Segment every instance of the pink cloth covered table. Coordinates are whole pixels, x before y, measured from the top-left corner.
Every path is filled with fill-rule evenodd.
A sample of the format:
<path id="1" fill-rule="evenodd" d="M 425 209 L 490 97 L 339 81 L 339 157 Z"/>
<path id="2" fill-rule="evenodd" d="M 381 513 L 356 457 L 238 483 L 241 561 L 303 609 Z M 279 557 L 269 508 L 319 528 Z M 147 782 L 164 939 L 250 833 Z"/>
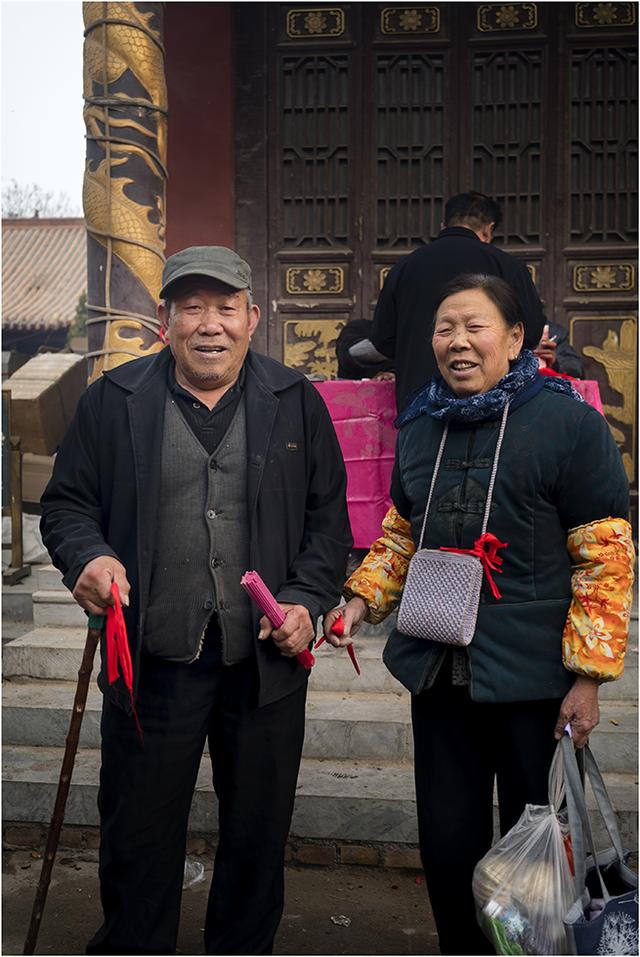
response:
<path id="1" fill-rule="evenodd" d="M 391 381 L 359 380 L 336 380 L 314 383 L 329 409 L 346 464 L 347 474 L 347 501 L 355 548 L 368 548 L 380 534 L 381 522 L 392 503 L 389 494 L 395 449 L 396 431 L 392 425 L 396 416 L 395 383 Z M 572 383 L 588 403 L 604 415 L 597 380 L 576 380 Z"/>
<path id="2" fill-rule="evenodd" d="M 591 405 L 604 416 L 604 412 L 599 391 L 599 386 L 597 380 L 573 380 L 574 389 L 580 393 L 587 403 Z"/>
<path id="3" fill-rule="evenodd" d="M 396 415 L 395 394 L 395 383 L 391 381 L 357 380 L 337 380 L 314 383 L 329 409 L 346 464 L 348 482 L 347 491 L 348 508 L 355 548 L 367 548 L 380 534 L 381 522 L 391 504 L 389 493 L 395 449 L 396 431 L 392 425 Z"/>

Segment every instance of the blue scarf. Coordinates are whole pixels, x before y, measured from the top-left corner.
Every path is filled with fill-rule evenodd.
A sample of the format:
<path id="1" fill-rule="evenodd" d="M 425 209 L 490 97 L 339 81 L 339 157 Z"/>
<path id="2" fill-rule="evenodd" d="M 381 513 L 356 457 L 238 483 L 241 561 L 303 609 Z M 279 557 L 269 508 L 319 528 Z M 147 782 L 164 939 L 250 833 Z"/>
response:
<path id="1" fill-rule="evenodd" d="M 413 393 L 406 408 L 397 418 L 395 424 L 398 428 L 424 414 L 450 422 L 469 423 L 500 418 L 506 401 L 510 401 L 510 411 L 527 402 L 544 388 L 570 396 L 580 402 L 584 401 L 569 380 L 554 376 L 540 375 L 537 357 L 529 350 L 524 348 L 511 366 L 509 371 L 491 390 L 464 398 L 458 398 L 438 373 L 426 386 Z"/>

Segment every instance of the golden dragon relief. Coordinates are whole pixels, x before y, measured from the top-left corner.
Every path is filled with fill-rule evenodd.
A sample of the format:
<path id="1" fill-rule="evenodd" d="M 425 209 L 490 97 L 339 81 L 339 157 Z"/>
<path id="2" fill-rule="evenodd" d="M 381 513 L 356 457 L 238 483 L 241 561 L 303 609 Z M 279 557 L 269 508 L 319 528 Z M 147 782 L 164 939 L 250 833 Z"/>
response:
<path id="1" fill-rule="evenodd" d="M 153 27 L 154 11 L 141 11 L 135 3 L 83 3 L 85 30 L 84 69 L 85 120 L 89 143 L 83 190 L 84 211 L 89 235 L 105 249 L 107 257 L 117 257 L 150 298 L 146 306 L 138 308 L 153 324 L 155 303 L 160 289 L 165 245 L 165 189 L 167 133 L 167 97 L 161 32 Z M 92 295 L 94 310 L 105 315 L 102 347 L 90 353 L 95 359 L 90 378 L 129 359 L 163 347 L 146 324 L 127 314 L 124 302 L 118 303 L 108 286 L 111 269 L 106 268 L 103 296 Z"/>

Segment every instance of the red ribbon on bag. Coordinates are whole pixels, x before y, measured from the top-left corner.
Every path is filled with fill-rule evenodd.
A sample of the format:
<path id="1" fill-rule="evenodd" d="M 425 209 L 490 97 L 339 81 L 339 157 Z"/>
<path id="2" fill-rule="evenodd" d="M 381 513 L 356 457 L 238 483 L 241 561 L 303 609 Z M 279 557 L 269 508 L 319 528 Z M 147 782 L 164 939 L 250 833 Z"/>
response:
<path id="1" fill-rule="evenodd" d="M 105 635 L 106 641 L 107 675 L 108 681 L 111 686 L 120 676 L 121 671 L 124 683 L 129 693 L 132 712 L 138 733 L 142 742 L 143 734 L 135 707 L 133 695 L 133 671 L 127 634 L 122 608 L 118 585 L 114 580 L 111 586 L 111 592 L 115 604 L 107 606 Z"/>
<path id="2" fill-rule="evenodd" d="M 496 599 L 501 599 L 501 595 L 492 577 L 492 571 L 502 573 L 503 558 L 497 554 L 498 550 L 507 547 L 509 543 L 504 543 L 491 533 L 485 533 L 476 540 L 472 549 L 451 548 L 441 546 L 440 550 L 462 554 L 468 554 L 478 558 L 481 563 L 492 593 Z"/>

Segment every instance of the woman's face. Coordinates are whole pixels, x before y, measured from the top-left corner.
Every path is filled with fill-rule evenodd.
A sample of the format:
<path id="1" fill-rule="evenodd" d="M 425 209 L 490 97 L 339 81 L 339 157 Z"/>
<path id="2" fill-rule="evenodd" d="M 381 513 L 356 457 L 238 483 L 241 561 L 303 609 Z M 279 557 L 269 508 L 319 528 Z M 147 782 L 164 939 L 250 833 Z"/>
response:
<path id="1" fill-rule="evenodd" d="M 469 289 L 450 296 L 441 303 L 436 315 L 432 343 L 439 370 L 445 381 L 457 397 L 461 398 L 488 391 L 509 371 L 509 362 L 518 357 L 523 341 L 523 327 L 521 322 L 510 328 L 498 308 L 482 289 Z"/>

